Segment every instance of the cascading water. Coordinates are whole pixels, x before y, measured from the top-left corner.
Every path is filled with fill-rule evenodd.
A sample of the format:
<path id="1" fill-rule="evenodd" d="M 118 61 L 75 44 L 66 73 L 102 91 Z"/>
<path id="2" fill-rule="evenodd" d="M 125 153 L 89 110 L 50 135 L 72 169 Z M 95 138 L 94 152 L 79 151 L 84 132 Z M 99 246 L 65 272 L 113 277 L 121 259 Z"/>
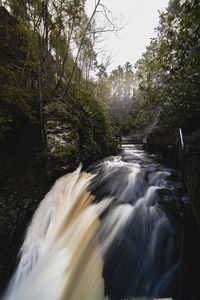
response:
<path id="1" fill-rule="evenodd" d="M 155 161 L 143 151 L 131 145 L 127 145 L 120 156 L 109 158 L 93 166 L 86 172 L 81 173 L 80 167 L 74 172 L 59 178 L 39 206 L 27 231 L 26 237 L 21 249 L 19 265 L 3 298 L 9 300 L 27 299 L 32 300 L 40 299 L 47 300 L 68 299 L 72 300 L 133 299 L 150 299 L 173 296 L 176 300 L 178 291 L 180 256 L 180 227 L 176 219 L 167 207 L 179 201 L 180 183 L 171 179 L 173 171 L 164 167 Z"/>

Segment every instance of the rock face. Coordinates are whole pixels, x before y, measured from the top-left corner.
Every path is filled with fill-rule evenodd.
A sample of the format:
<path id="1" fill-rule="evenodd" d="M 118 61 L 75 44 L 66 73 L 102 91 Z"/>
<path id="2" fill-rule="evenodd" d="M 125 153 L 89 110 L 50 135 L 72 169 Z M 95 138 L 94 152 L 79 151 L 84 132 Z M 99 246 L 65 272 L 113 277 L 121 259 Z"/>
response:
<path id="1" fill-rule="evenodd" d="M 64 147 L 65 145 L 71 141 L 71 136 L 69 127 L 66 123 L 62 123 L 60 120 L 52 119 L 51 120 L 47 120 L 47 148 L 48 152 L 50 155 L 54 155 L 56 153 L 56 149 Z"/>
<path id="2" fill-rule="evenodd" d="M 46 123 L 46 129 L 47 147 L 47 151 L 48 159 L 55 160 L 57 160 L 59 157 L 58 153 L 65 149 L 67 145 L 72 143 L 72 136 L 71 131 L 67 122 L 64 123 L 60 120 L 52 116 L 52 117 L 47 120 Z M 63 165 L 62 169 L 66 169 L 66 166 Z"/>
<path id="3" fill-rule="evenodd" d="M 29 148 L 24 148 L 24 152 L 20 151 L 15 153 L 15 156 L 6 154 L 4 156 L 1 152 L 0 169 L 0 245 L 0 295 L 6 287 L 16 266 L 18 253 L 24 238 L 25 231 L 35 210 L 49 188 L 49 185 L 46 181 L 46 176 L 43 162 L 39 160 L 38 155 L 34 150 L 31 152 Z"/>
<path id="4" fill-rule="evenodd" d="M 52 109 L 51 103 L 48 108 L 46 105 L 46 132 L 47 154 L 46 152 L 47 158 L 47 162 L 46 164 L 47 172 L 51 177 L 55 178 L 60 175 L 69 171 L 75 167 L 78 162 L 78 144 L 79 138 L 77 132 L 74 131 L 69 120 L 66 113 L 65 106 L 62 104 L 58 105 Z M 62 110 L 60 109 L 62 106 Z"/>

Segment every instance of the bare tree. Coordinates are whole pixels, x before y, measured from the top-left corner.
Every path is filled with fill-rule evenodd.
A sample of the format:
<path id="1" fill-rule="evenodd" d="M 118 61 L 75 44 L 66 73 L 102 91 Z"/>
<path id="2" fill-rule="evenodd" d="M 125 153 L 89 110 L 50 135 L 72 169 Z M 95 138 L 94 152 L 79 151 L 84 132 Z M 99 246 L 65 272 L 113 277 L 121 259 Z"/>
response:
<path id="1" fill-rule="evenodd" d="M 81 50 L 84 43 L 84 42 L 86 35 L 87 32 L 96 13 L 98 6 L 99 8 L 100 2 L 102 0 L 98 0 L 96 4 L 92 14 L 89 20 L 85 29 L 84 30 L 80 44 L 76 55 L 72 71 L 68 81 L 67 86 L 64 92 L 65 95 L 67 93 L 71 83 L 74 73 L 76 69 L 79 56 Z"/>

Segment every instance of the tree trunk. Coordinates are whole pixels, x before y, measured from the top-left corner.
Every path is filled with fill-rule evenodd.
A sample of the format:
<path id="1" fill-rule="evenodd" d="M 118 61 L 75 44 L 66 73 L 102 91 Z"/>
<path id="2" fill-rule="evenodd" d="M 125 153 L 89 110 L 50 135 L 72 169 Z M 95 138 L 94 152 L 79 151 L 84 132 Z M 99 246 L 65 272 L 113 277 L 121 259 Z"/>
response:
<path id="1" fill-rule="evenodd" d="M 97 4 L 96 4 L 93 12 L 83 33 L 83 34 L 80 45 L 78 49 L 78 50 L 74 63 L 72 71 L 70 77 L 68 81 L 67 86 L 65 90 L 63 95 L 64 95 L 69 92 L 68 91 L 73 77 L 73 76 L 76 69 L 79 56 L 81 50 L 85 39 L 86 34 L 88 30 L 92 20 L 96 12 L 101 0 L 98 0 Z"/>
<path id="2" fill-rule="evenodd" d="M 70 44 L 73 31 L 74 27 L 74 22 L 73 22 L 71 27 L 70 30 L 69 36 L 67 42 L 67 46 L 65 54 L 63 59 L 62 64 L 61 74 L 59 80 L 58 79 L 55 89 L 54 87 L 54 91 L 56 91 L 60 85 L 63 77 L 64 77 L 64 73 L 68 72 L 67 71 L 69 55 L 70 48 Z"/>
<path id="3" fill-rule="evenodd" d="M 40 120 L 41 132 L 41 136 L 42 140 L 43 150 L 46 150 L 46 134 L 44 118 L 43 103 L 43 95 L 42 82 L 41 65 L 40 63 L 39 70 L 39 76 L 38 80 L 39 86 L 39 95 L 40 111 Z"/>

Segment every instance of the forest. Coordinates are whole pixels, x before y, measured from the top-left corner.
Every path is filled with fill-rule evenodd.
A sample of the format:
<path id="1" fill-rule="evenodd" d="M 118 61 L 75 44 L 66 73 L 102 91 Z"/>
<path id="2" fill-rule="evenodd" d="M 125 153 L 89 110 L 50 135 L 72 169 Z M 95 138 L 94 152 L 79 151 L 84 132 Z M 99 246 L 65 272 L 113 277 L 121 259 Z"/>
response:
<path id="1" fill-rule="evenodd" d="M 0 53 L 1 102 L 0 115 L 1 131 L 0 136 L 1 148 L 6 153 L 23 149 L 25 143 L 37 148 L 36 152 L 43 152 L 42 156 L 49 162 L 52 167 L 56 160 L 55 165 L 75 166 L 80 162 L 87 163 L 116 152 L 118 148 L 118 141 L 115 136 L 145 129 L 156 117 L 156 125 L 152 130 L 158 134 L 168 134 L 178 127 L 182 127 L 189 132 L 198 129 L 198 122 L 200 110 L 199 99 L 200 88 L 199 77 L 200 56 L 199 52 L 200 38 L 200 9 L 198 1 L 170 1 L 167 10 L 160 12 L 160 19 L 157 29 L 157 37 L 152 39 L 145 52 L 134 67 L 128 62 L 112 71 L 108 75 L 107 68 L 109 59 L 99 62 L 96 48 L 101 42 L 103 34 L 108 31 L 116 32 L 120 28 L 104 4 L 98 0 L 91 16 L 86 16 L 85 0 L 47 0 L 21 1 L 8 0 L 1 2 Z M 105 22 L 98 26 L 95 18 L 99 10 L 104 14 Z M 30 139 L 30 135 L 34 136 L 34 140 Z"/>
<path id="2" fill-rule="evenodd" d="M 24 143 L 29 143 L 34 147 L 34 141 L 26 140 L 29 135 L 35 134 L 37 146 L 46 158 L 50 160 L 65 160 L 64 164 L 68 163 L 74 166 L 81 161 L 83 163 L 97 159 L 110 152 L 114 151 L 116 144 L 106 104 L 97 97 L 97 83 L 90 81 L 90 72 L 98 67 L 93 45 L 96 41 L 98 32 L 105 29 L 96 28 L 93 19 L 88 18 L 84 9 L 84 1 L 65 1 L 8 1 L 1 8 L 1 117 L 1 142 L 5 148 L 20 148 Z M 93 16 L 98 6 L 94 9 Z"/>
<path id="3" fill-rule="evenodd" d="M 101 43 L 107 33 L 117 33 L 123 25 L 118 23 L 102 0 L 95 1 L 93 12 L 89 17 L 86 11 L 85 0 L 0 0 L 0 168 L 0 225 L 2 229 L 0 233 L 2 241 L 10 231 L 8 239 L 9 253 L 7 251 L 7 245 L 1 244 L 1 254 L 12 262 L 7 270 L 0 263 L 2 290 L 15 265 L 15 258 L 23 237 L 21 233 L 26 227 L 36 207 L 53 182 L 61 175 L 74 170 L 81 162 L 85 169 L 94 162 L 118 153 L 120 149 L 120 137 L 138 133 L 147 138 L 151 136 L 171 136 L 180 126 L 187 135 L 199 130 L 200 104 L 200 0 L 170 0 L 166 11 L 160 11 L 159 23 L 155 30 L 157 34 L 150 42 L 145 51 L 135 65 L 129 61 L 108 72 L 110 58 L 109 54 L 103 57 L 98 54 L 106 52 Z M 99 13 L 103 16 L 104 21 L 100 24 L 96 21 Z"/>

